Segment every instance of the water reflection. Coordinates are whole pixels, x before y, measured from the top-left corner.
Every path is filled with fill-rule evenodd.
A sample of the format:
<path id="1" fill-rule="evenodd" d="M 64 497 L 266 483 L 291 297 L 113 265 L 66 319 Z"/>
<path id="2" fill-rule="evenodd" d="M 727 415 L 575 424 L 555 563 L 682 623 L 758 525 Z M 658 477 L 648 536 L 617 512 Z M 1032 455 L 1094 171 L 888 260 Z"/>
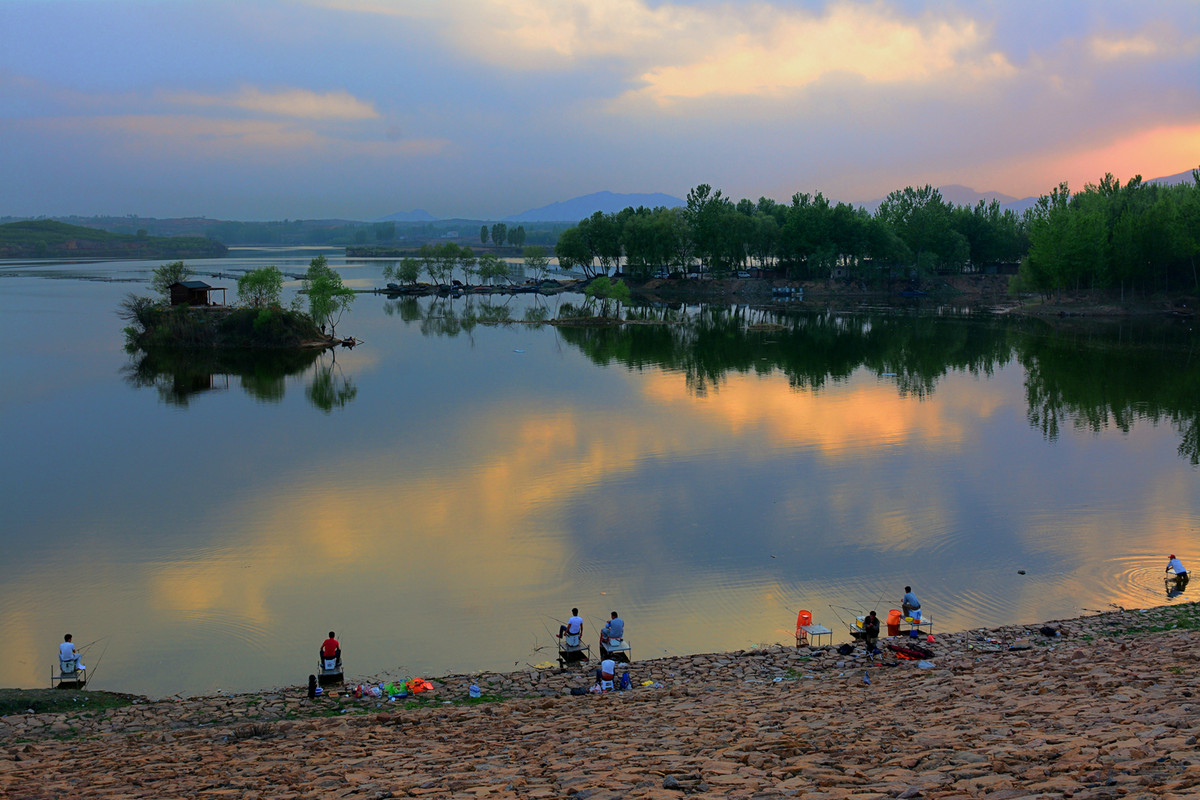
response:
<path id="1" fill-rule="evenodd" d="M 699 398 L 727 383 L 731 375 L 783 374 L 793 389 L 816 391 L 845 381 L 863 367 L 892 384 L 900 397 L 927 398 L 950 372 L 988 378 L 1015 359 L 1025 368 L 1028 423 L 1053 442 L 1064 425 L 1097 432 L 1112 426 L 1126 433 L 1134 420 L 1171 423 L 1180 436 L 1179 455 L 1193 465 L 1200 464 L 1200 377 L 1198 339 L 1188 327 L 1171 324 L 1099 324 L 1060 330 L 1036 320 L 1007 317 L 986 320 L 950 315 L 809 313 L 723 306 L 637 308 L 630 316 L 637 322 L 620 326 L 561 326 L 557 334 L 599 365 L 621 364 L 636 370 L 653 369 L 683 374 L 689 391 Z M 510 321 L 511 312 L 468 302 L 459 308 L 451 297 L 425 304 L 409 297 L 391 310 L 407 322 L 417 321 L 425 335 L 453 336 L 483 324 Z M 544 302 L 525 312 L 526 321 L 543 321 L 554 310 Z"/>
<path id="2" fill-rule="evenodd" d="M 14 355 L 23 393 L 9 391 L 0 429 L 12 466 L 2 485 L 8 516 L 0 534 L 9 568 L 0 579 L 0 606 L 15 657 L 0 664 L 0 685 L 38 685 L 63 631 L 117 642 L 105 659 L 102 687 L 160 694 L 302 683 L 325 631 L 337 629 L 355 676 L 396 668 L 402 677 L 545 661 L 562 608 L 581 608 L 590 638 L 612 609 L 626 617 L 637 658 L 786 641 L 801 606 L 832 627 L 837 608 L 892 607 L 905 584 L 913 585 L 940 630 L 1047 620 L 1117 603 L 1130 607 L 1163 601 L 1162 556 L 1175 551 L 1189 564 L 1200 502 L 1196 473 L 1177 453 L 1182 428 L 1138 423 L 1148 411 L 1180 427 L 1189 421 L 1189 340 L 1176 332 L 1095 334 L 1009 319 L 922 318 L 889 312 L 837 313 L 684 306 L 637 309 L 638 323 L 619 329 L 536 326 L 526 320 L 558 317 L 560 298 L 428 298 L 356 303 L 352 329 L 369 347 L 321 357 L 293 372 L 221 365 L 198 373 L 145 370 L 141 379 L 191 403 L 186 409 L 116 378 L 124 356 L 111 310 L 125 289 L 91 283 L 41 295 L 0 295 L 0 328 L 17 337 L 35 311 L 48 322 L 36 361 Z M 180 442 L 180 411 L 205 436 Z M 80 342 L 112 341 L 110 349 L 80 354 Z M 1128 386 L 1111 387 L 1086 373 L 1099 369 Z M 1051 411 L 1060 420 L 1053 436 L 1039 422 Z M 1041 411 L 1031 427 L 1031 385 Z M 1110 356 L 1092 361 L 1088 345 Z"/>
<path id="3" fill-rule="evenodd" d="M 126 382 L 135 388 L 154 388 L 163 403 L 186 408 L 198 395 L 228 390 L 233 380 L 250 397 L 261 403 L 279 403 L 284 399 L 288 377 L 309 373 L 305 396 L 313 406 L 327 412 L 343 407 L 357 397 L 357 387 L 338 362 L 336 349 L 320 350 L 310 348 L 298 350 L 156 350 L 152 352 L 140 352 L 121 370 Z"/>
<path id="4" fill-rule="evenodd" d="M 526 306 L 516 301 L 514 295 L 449 295 L 426 297 L 402 297 L 385 301 L 384 312 L 390 316 L 397 316 L 406 323 L 417 322 L 422 335 L 454 338 L 462 334 L 470 335 L 479 325 L 501 325 L 518 321 L 541 323 L 548 319 L 551 313 L 544 298 L 534 295 L 534 304 Z"/>

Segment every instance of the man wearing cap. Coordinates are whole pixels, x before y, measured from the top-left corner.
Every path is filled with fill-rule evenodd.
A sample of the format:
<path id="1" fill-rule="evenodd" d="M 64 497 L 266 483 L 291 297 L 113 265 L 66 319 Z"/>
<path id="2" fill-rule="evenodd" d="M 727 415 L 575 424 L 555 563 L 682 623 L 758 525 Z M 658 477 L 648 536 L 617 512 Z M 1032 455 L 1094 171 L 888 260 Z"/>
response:
<path id="1" fill-rule="evenodd" d="M 1174 579 L 1177 586 L 1181 589 L 1189 582 L 1189 575 L 1187 571 L 1175 554 L 1171 554 L 1165 572 L 1174 572 Z"/>

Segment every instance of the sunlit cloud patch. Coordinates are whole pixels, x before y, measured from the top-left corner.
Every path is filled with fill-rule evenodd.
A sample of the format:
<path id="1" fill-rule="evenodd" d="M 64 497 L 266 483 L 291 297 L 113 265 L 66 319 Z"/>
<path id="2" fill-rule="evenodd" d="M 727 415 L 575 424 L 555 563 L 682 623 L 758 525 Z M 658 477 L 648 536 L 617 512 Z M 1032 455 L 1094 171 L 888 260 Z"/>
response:
<path id="1" fill-rule="evenodd" d="M 189 92 L 169 94 L 167 99 L 178 104 L 205 107 L 234 108 L 275 116 L 309 119 L 327 119 L 356 120 L 377 119 L 380 115 L 371 103 L 357 98 L 345 91 L 339 91 L 322 93 L 295 88 L 271 92 L 248 86 L 232 93 L 220 95 L 193 93 Z"/>

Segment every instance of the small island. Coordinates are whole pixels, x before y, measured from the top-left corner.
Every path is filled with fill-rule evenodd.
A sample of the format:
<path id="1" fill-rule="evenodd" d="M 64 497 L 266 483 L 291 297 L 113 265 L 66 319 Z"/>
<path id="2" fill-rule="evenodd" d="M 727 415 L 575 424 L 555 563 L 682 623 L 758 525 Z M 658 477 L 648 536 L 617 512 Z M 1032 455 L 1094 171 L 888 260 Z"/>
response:
<path id="1" fill-rule="evenodd" d="M 134 234 L 117 234 L 102 230 L 49 220 L 31 220 L 0 225 L 0 258 L 207 258 L 224 256 L 227 252 L 226 246 L 218 241 L 202 237 L 188 236 L 156 237 L 148 236 L 144 230 Z"/>
<path id="2" fill-rule="evenodd" d="M 213 286 L 190 280 L 191 274 L 182 260 L 155 268 L 151 283 L 158 297 L 128 295 L 121 303 L 117 314 L 130 324 L 125 328 L 127 350 L 148 352 L 170 350 L 322 349 L 353 342 L 336 338 L 336 325 L 355 297 L 321 255 L 313 259 L 302 283 L 308 309 L 303 309 L 303 300 L 299 295 L 287 309 L 280 302 L 284 274 L 273 265 L 248 272 L 237 280 L 238 306 L 219 305 L 211 301 Z"/>

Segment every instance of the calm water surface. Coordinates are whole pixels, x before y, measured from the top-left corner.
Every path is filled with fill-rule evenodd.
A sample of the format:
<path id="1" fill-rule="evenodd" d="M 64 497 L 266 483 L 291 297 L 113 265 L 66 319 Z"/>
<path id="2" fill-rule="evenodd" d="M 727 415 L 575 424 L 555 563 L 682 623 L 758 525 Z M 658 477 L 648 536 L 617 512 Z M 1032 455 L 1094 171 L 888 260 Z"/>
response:
<path id="1" fill-rule="evenodd" d="M 412 676 L 536 664 L 554 657 L 552 633 L 576 604 L 588 622 L 588 639 L 612 609 L 625 616 L 635 659 L 789 641 L 799 608 L 835 629 L 856 610 L 893 608 L 909 582 L 939 630 L 1046 620 L 1118 604 L 1132 608 L 1167 602 L 1162 574 L 1168 552 L 1198 566 L 1200 374 L 1195 337 L 1182 325 L 1053 330 L 1037 322 L 916 313 L 910 308 L 832 314 L 804 305 L 791 314 L 708 308 L 643 310 L 673 323 L 605 331 L 478 323 L 544 306 L 551 317 L 580 297 L 394 301 L 362 294 L 338 329 L 367 345 L 313 359 L 143 359 L 126 355 L 116 305 L 128 291 L 143 293 L 154 262 L 58 263 L 0 261 L 1 383 L 0 616 L 7 627 L 0 686 L 43 686 L 63 632 L 86 644 L 95 687 L 164 696 L 304 683 L 325 632 L 337 630 L 351 676 Z M 314 250 L 240 250 L 230 259 L 192 263 L 199 276 L 233 292 L 240 271 L 269 263 L 299 275 Z M 337 250 L 328 253 L 351 286 L 382 286 L 381 263 L 346 263 Z"/>

